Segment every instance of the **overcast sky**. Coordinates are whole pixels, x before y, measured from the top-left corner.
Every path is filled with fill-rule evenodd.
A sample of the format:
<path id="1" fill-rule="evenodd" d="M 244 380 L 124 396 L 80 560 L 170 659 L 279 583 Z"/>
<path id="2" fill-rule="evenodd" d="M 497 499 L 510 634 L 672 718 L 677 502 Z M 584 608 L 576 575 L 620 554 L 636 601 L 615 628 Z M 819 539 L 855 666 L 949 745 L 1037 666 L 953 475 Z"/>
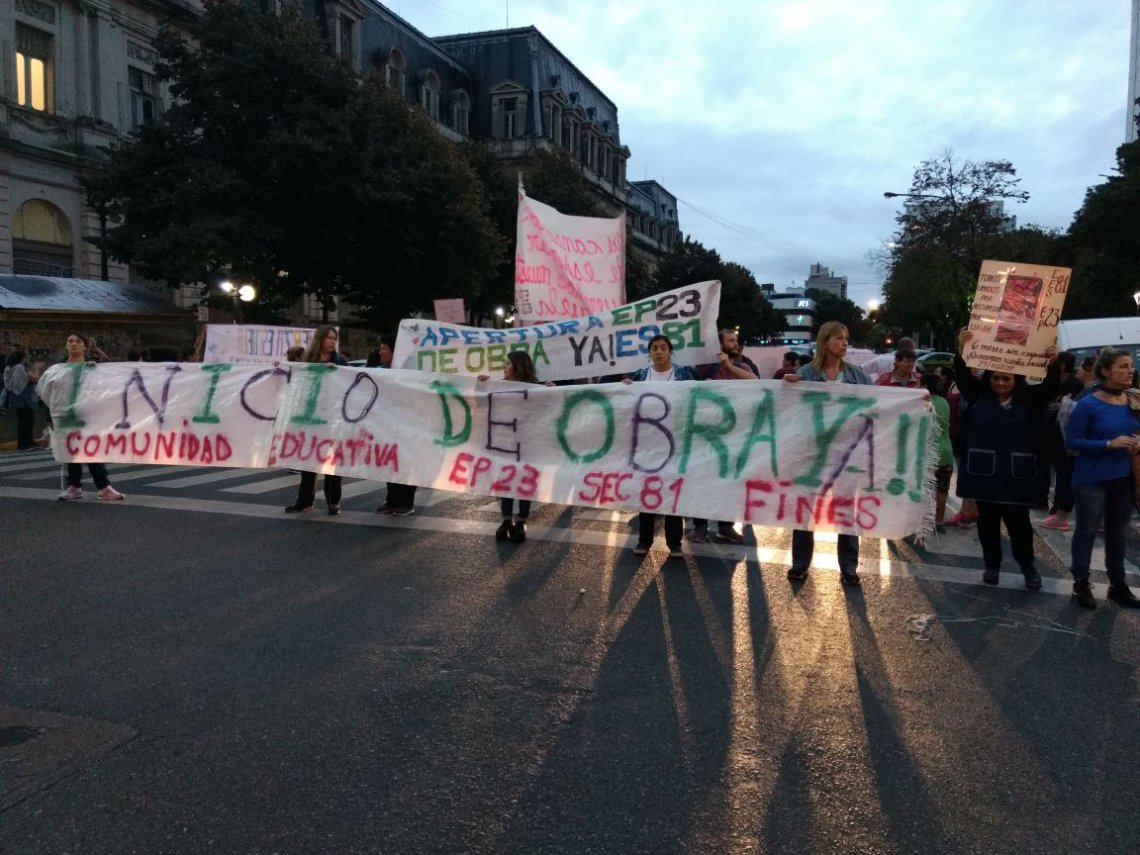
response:
<path id="1" fill-rule="evenodd" d="M 678 198 L 682 231 L 780 289 L 803 282 L 816 261 L 849 278 L 849 297 L 861 305 L 878 296 L 883 275 L 866 256 L 892 237 L 898 200 L 884 200 L 883 191 L 907 191 L 916 165 L 951 148 L 958 159 L 1012 161 L 1030 201 L 1006 208 L 1024 224 L 1066 229 L 1089 186 L 1104 181 L 1124 136 L 1131 3 L 1125 0 L 689 0 L 391 0 L 386 5 L 428 36 L 534 25 L 618 106 L 621 140 L 633 151 L 627 173 L 630 180 L 656 179 Z"/>

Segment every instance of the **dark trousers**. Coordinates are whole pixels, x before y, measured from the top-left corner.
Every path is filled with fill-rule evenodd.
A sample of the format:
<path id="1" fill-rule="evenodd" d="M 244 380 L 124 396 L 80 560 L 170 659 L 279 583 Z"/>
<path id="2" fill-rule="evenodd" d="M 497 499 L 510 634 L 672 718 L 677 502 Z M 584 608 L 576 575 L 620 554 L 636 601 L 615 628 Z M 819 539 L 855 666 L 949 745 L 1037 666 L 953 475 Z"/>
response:
<path id="1" fill-rule="evenodd" d="M 36 407 L 31 406 L 19 407 L 15 412 L 17 427 L 17 448 L 21 450 L 34 447 L 33 435 Z"/>
<path id="2" fill-rule="evenodd" d="M 978 513 L 977 527 L 978 537 L 982 550 L 985 567 L 994 570 L 999 569 L 1002 561 L 1001 526 L 1004 522 L 1010 541 L 1013 558 L 1023 571 L 1034 566 L 1033 532 L 1028 506 L 977 501 Z"/>
<path id="3" fill-rule="evenodd" d="M 717 530 L 721 532 L 734 528 L 734 523 L 731 521 L 717 521 Z M 705 519 L 701 519 L 693 518 L 693 525 L 695 529 L 707 529 L 709 520 Z"/>
<path id="4" fill-rule="evenodd" d="M 501 511 L 503 518 L 508 518 L 514 516 L 514 505 L 515 501 L 513 498 L 505 497 L 501 499 Z M 518 519 L 524 520 L 528 519 L 531 508 L 531 500 L 520 499 L 518 502 Z"/>
<path id="5" fill-rule="evenodd" d="M 1065 453 L 1064 458 L 1057 461 L 1056 489 L 1053 502 L 1057 511 L 1072 512 L 1074 505 L 1074 496 L 1071 482 L 1074 457 Z"/>
<path id="6" fill-rule="evenodd" d="M 1133 513 L 1133 486 L 1131 476 L 1075 486 L 1073 490 L 1075 497 L 1076 524 L 1071 545 L 1071 572 L 1075 580 L 1084 580 L 1089 578 L 1091 557 L 1099 527 L 1103 520 L 1104 532 L 1106 573 L 1111 584 L 1125 584 L 1125 558 L 1128 525 Z"/>
<path id="7" fill-rule="evenodd" d="M 416 490 L 416 486 L 393 483 L 389 482 L 387 485 L 387 494 L 386 503 L 389 507 L 396 508 L 413 508 Z"/>
<path id="8" fill-rule="evenodd" d="M 665 515 L 663 518 L 666 543 L 670 550 L 681 550 L 684 528 L 683 518 L 679 516 Z M 643 512 L 638 514 L 639 526 L 639 533 L 638 542 L 640 546 L 651 547 L 654 538 L 656 522 L 658 515 Z"/>
<path id="9" fill-rule="evenodd" d="M 792 537 L 792 567 L 799 569 L 806 569 L 810 567 L 814 552 L 814 532 L 805 530 L 794 530 Z M 859 537 L 852 535 L 839 533 L 837 545 L 838 564 L 842 573 L 849 574 L 857 573 L 859 560 Z"/>
<path id="10" fill-rule="evenodd" d="M 87 463 L 88 469 L 96 488 L 100 490 L 110 484 L 108 473 L 104 463 Z M 82 464 L 67 463 L 67 483 L 69 487 L 81 487 L 82 477 Z"/>
<path id="11" fill-rule="evenodd" d="M 315 498 L 317 474 L 312 472 L 302 472 L 296 504 L 301 507 L 308 507 L 314 504 Z M 332 475 L 325 475 L 323 481 L 323 490 L 326 502 L 330 506 L 339 505 L 341 500 L 342 484 L 342 476 Z"/>

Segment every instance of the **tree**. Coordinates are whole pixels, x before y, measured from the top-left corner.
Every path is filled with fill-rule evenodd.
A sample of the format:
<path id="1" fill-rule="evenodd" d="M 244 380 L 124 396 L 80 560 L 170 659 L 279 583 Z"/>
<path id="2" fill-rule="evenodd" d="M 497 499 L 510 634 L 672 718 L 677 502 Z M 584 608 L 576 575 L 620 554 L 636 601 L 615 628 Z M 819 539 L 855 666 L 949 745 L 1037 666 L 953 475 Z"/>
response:
<path id="1" fill-rule="evenodd" d="M 783 323 L 781 316 L 764 297 L 752 273 L 737 263 L 724 263 L 715 250 L 707 249 L 699 242 L 685 237 L 660 263 L 652 279 L 652 293 L 658 293 L 702 281 L 717 280 L 721 281 L 721 295 L 718 328 L 739 329 L 741 339 L 746 341 L 774 336 L 782 329 Z"/>
<path id="2" fill-rule="evenodd" d="M 106 211 L 115 225 L 98 242 L 112 256 L 170 284 L 212 283 L 223 275 L 253 283 L 258 288 L 261 314 L 281 312 L 304 294 L 315 295 L 328 310 L 334 297 L 348 296 L 371 324 L 389 326 L 416 308 L 429 308 L 434 297 L 478 295 L 501 257 L 503 246 L 489 219 L 481 187 L 473 172 L 422 116 L 374 81 L 360 81 L 347 65 L 327 53 L 313 23 L 290 5 L 273 14 L 223 0 L 207 0 L 203 14 L 190 23 L 185 33 L 166 30 L 157 39 L 159 78 L 170 81 L 174 102 L 164 114 L 108 153 L 106 169 L 85 180 L 92 207 Z"/>
<path id="3" fill-rule="evenodd" d="M 1002 201 L 1025 202 L 1029 193 L 1019 189 L 1015 170 L 1009 161 L 960 162 L 948 151 L 940 159 L 925 161 L 916 169 L 907 201 L 896 218 L 899 228 L 885 261 L 889 273 L 884 284 L 885 302 L 881 313 L 885 322 L 904 331 L 933 334 L 945 347 L 952 344 L 959 328 L 966 322 L 987 240 L 1008 227 L 1008 220 L 998 203 Z"/>
<path id="4" fill-rule="evenodd" d="M 1074 271 L 1064 310 L 1065 317 L 1098 317 L 1130 314 L 1136 311 L 1132 295 L 1140 289 L 1140 234 L 1136 225 L 1140 220 L 1140 140 L 1119 146 L 1116 153 L 1117 173 L 1102 184 L 1089 189 L 1069 229 L 1064 245 Z"/>
<path id="5" fill-rule="evenodd" d="M 847 327 L 852 343 L 866 344 L 872 326 L 865 316 L 863 309 L 850 300 L 817 288 L 807 288 L 804 295 L 816 301 L 816 333 L 822 324 L 831 321 L 839 321 Z"/>

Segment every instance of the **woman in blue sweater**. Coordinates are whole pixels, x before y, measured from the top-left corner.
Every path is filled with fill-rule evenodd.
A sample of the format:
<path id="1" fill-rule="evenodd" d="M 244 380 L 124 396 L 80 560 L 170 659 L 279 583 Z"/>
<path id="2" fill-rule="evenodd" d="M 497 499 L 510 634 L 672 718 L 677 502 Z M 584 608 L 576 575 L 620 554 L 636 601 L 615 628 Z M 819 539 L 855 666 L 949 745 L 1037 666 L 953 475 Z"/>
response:
<path id="1" fill-rule="evenodd" d="M 1078 454 L 1074 461 L 1072 487 L 1075 503 L 1076 526 L 1071 547 L 1074 602 L 1091 610 L 1097 606 L 1089 584 L 1091 555 L 1100 523 L 1104 525 L 1106 572 L 1109 580 L 1108 599 L 1123 607 L 1140 608 L 1140 600 L 1135 597 L 1125 582 L 1124 559 L 1127 528 L 1132 515 L 1134 499 L 1130 457 L 1140 449 L 1140 416 L 1128 406 L 1125 390 L 1131 387 L 1133 378 L 1133 359 L 1127 351 L 1106 347 L 1100 354 L 1094 367 L 1095 379 L 1101 384 L 1095 391 L 1080 399 L 1069 418 L 1066 431 L 1066 446 Z"/>

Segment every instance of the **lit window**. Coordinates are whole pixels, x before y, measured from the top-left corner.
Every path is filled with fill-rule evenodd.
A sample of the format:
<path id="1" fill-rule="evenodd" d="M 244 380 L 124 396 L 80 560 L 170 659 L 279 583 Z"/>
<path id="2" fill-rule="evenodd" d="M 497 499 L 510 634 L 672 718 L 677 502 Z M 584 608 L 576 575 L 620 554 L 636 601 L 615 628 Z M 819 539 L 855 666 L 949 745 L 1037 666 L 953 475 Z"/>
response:
<path id="1" fill-rule="evenodd" d="M 16 23 L 16 65 L 17 105 L 42 112 L 54 112 L 54 65 L 52 36 L 36 29 Z"/>
<path id="2" fill-rule="evenodd" d="M 154 76 L 134 67 L 129 67 L 128 74 L 131 103 L 131 127 L 136 129 L 145 123 L 154 120 L 158 113 L 158 87 L 157 80 Z"/>

